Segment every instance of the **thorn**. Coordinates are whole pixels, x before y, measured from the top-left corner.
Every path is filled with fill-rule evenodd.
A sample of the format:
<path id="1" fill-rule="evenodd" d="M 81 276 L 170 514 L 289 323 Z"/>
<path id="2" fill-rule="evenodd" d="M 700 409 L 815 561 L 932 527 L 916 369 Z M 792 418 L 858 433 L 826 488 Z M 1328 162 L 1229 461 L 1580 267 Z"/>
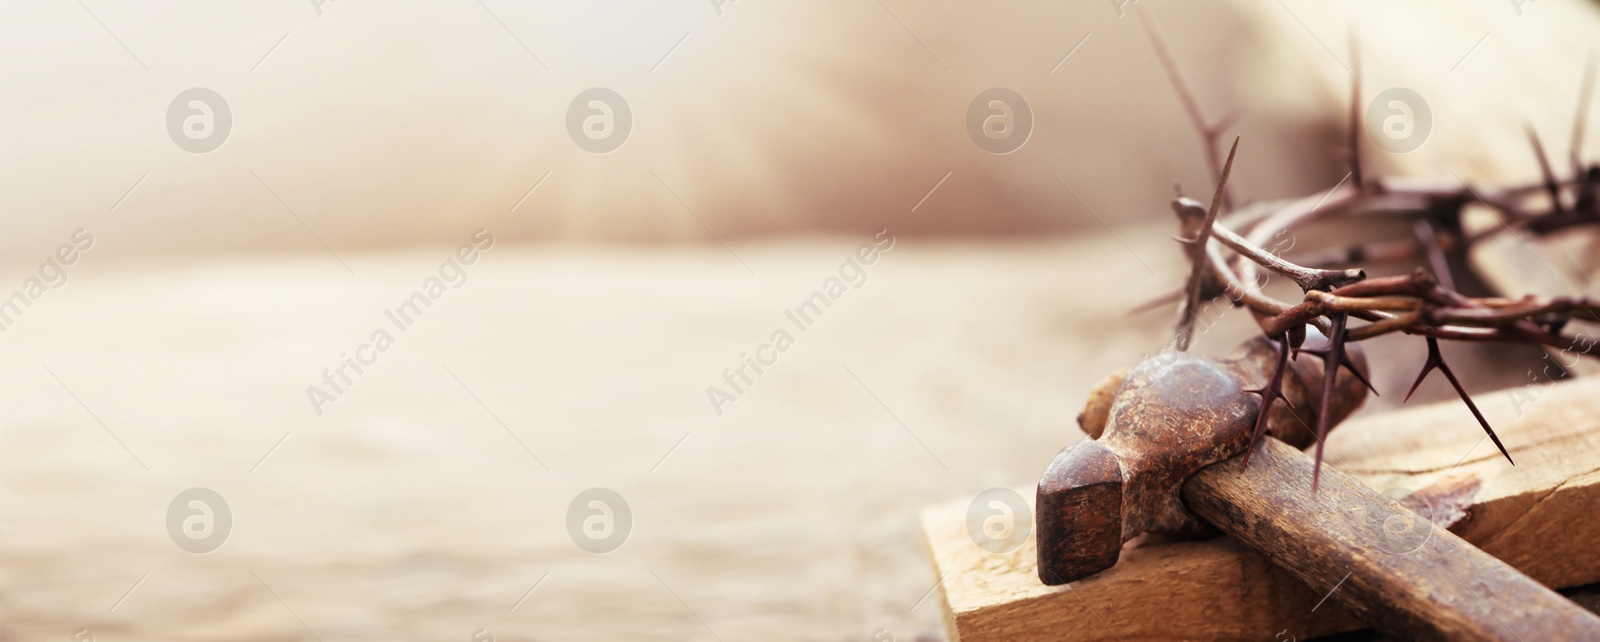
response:
<path id="1" fill-rule="evenodd" d="M 1354 361 L 1350 359 L 1347 351 L 1340 350 L 1340 365 L 1346 368 L 1376 396 L 1381 396 L 1374 386 L 1360 370 L 1355 366 Z M 1307 353 L 1327 359 L 1330 352 L 1331 348 L 1310 348 L 1302 347 L 1298 351 Z"/>
<path id="2" fill-rule="evenodd" d="M 1525 125 L 1526 131 L 1539 164 L 1547 192 L 1551 200 L 1551 208 L 1558 214 L 1564 211 L 1560 190 L 1559 183 L 1553 172 L 1541 141 L 1536 132 L 1531 125 Z"/>
<path id="3" fill-rule="evenodd" d="M 1236 136 L 1221 172 L 1216 192 L 1207 218 L 1208 222 L 1205 228 L 1204 232 L 1208 234 L 1210 230 L 1210 222 L 1215 221 L 1226 192 L 1227 183 L 1231 173 L 1231 169 L 1241 137 Z"/>
<path id="4" fill-rule="evenodd" d="M 1507 450 L 1473 401 L 1461 385 L 1451 369 L 1443 359 L 1435 337 L 1427 337 L 1429 353 L 1424 366 L 1407 395 L 1407 401 L 1427 375 L 1434 369 L 1440 370 L 1446 377 L 1459 396 L 1466 405 L 1508 462 L 1515 465 Z"/>
<path id="5" fill-rule="evenodd" d="M 1338 368 L 1349 361 L 1344 349 L 1348 313 L 1341 313 L 1332 317 L 1332 331 L 1329 337 L 1328 357 L 1324 357 L 1324 374 L 1322 396 L 1318 415 L 1317 438 L 1312 488 L 1313 496 L 1316 492 L 1319 484 L 1321 463 L 1327 434 L 1331 427 L 1331 410 Z M 1359 373 L 1355 368 L 1351 366 L 1351 371 Z"/>
<path id="6" fill-rule="evenodd" d="M 1579 101 L 1575 118 L 1570 147 L 1571 164 L 1575 175 L 1583 174 L 1582 153 L 1582 147 L 1588 112 L 1595 79 L 1595 58 L 1591 55 L 1586 62 L 1583 79 L 1579 95 Z"/>
<path id="7" fill-rule="evenodd" d="M 1425 252 L 1434 271 L 1436 281 L 1440 287 L 1449 290 L 1455 290 L 1453 279 L 1447 258 L 1439 242 L 1433 225 L 1425 218 L 1420 217 L 1415 220 L 1413 227 L 1414 233 Z"/>
<path id="8" fill-rule="evenodd" d="M 1351 67 L 1351 91 L 1349 121 L 1349 147 L 1348 151 L 1353 183 L 1358 191 L 1363 191 L 1364 187 L 1359 140 L 1360 140 L 1360 113 L 1359 104 L 1361 100 L 1360 87 L 1361 71 L 1359 53 L 1359 43 L 1353 27 L 1350 33 Z"/>
<path id="9" fill-rule="evenodd" d="M 1191 257 L 1190 273 L 1185 289 L 1185 303 L 1180 321 L 1175 333 L 1177 337 L 1176 347 L 1180 352 L 1187 351 L 1191 341 L 1194 312 L 1199 306 L 1203 281 L 1210 259 L 1206 249 L 1212 235 L 1213 227 L 1219 212 L 1240 138 L 1236 137 L 1222 172 L 1211 206 L 1193 240 L 1179 240 L 1189 246 Z"/>
<path id="10" fill-rule="evenodd" d="M 1439 355 L 1436 338 L 1428 337 L 1429 354 L 1422 369 L 1402 402 L 1403 404 L 1408 402 L 1411 397 L 1423 381 L 1429 372 L 1443 363 Z"/>
<path id="11" fill-rule="evenodd" d="M 1277 341 L 1281 347 L 1278 362 L 1271 378 L 1267 384 L 1259 388 L 1244 391 L 1262 396 L 1261 405 L 1254 430 L 1245 452 L 1242 467 L 1248 467 L 1248 463 L 1255 446 L 1265 433 L 1267 419 L 1273 402 L 1280 399 L 1292 409 L 1293 405 L 1282 392 L 1282 382 L 1287 366 L 1290 347 L 1286 332 Z"/>
<path id="12" fill-rule="evenodd" d="M 1177 301 L 1181 301 L 1184 293 L 1182 289 L 1177 289 L 1158 296 L 1139 304 L 1128 311 L 1127 316 L 1135 316 Z"/>

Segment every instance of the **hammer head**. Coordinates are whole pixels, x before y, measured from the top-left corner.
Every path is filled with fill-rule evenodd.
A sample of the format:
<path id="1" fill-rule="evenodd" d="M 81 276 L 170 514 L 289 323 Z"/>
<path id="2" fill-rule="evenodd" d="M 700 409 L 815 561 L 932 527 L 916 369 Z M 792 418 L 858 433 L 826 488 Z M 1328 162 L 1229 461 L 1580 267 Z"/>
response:
<path id="1" fill-rule="evenodd" d="M 1184 481 L 1197 470 L 1242 452 L 1248 444 L 1262 400 L 1246 390 L 1266 383 L 1278 361 L 1279 345 L 1262 337 L 1246 343 L 1239 354 L 1227 360 L 1171 352 L 1148 359 L 1131 370 L 1115 393 L 1104 420 L 1105 432 L 1098 440 L 1086 439 L 1058 454 L 1038 485 L 1036 516 L 1040 579 L 1047 585 L 1065 584 L 1114 566 L 1124 542 L 1145 531 L 1192 538 L 1215 534 L 1215 530 L 1184 506 L 1178 493 Z M 1277 404 L 1268 416 L 1268 432 L 1284 436 L 1303 430 L 1309 443 L 1321 401 L 1322 362 L 1317 358 L 1304 356 L 1289 363 L 1282 387 L 1293 409 Z M 1365 399 L 1366 388 L 1352 375 L 1341 370 L 1332 401 L 1335 422 L 1351 414 Z M 1363 370 L 1366 362 L 1355 346 L 1349 346 L 1353 358 Z"/>
<path id="2" fill-rule="evenodd" d="M 1122 544 L 1124 475 L 1116 453 L 1093 439 L 1085 439 L 1058 454 L 1039 483 L 1036 506 L 1037 541 L 1040 579 L 1047 585 L 1061 584 L 1094 574 L 1115 564 Z M 1047 527 L 1043 519 L 1053 520 Z"/>

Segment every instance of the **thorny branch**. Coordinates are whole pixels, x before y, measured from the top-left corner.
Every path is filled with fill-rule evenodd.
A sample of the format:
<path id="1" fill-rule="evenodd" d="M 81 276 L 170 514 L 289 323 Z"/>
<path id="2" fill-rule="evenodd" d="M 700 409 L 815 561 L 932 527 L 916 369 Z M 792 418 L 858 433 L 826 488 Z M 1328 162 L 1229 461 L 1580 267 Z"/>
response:
<path id="1" fill-rule="evenodd" d="M 1225 191 L 1220 186 L 1226 184 L 1240 140 L 1236 137 L 1219 180 L 1219 188 L 1210 208 L 1206 211 L 1193 236 L 1177 239 L 1184 244 L 1192 262 L 1191 273 L 1187 284 L 1185 304 L 1176 336 L 1178 350 L 1186 351 L 1192 338 L 1194 324 L 1201 299 L 1201 293 L 1206 274 L 1204 267 L 1209 260 L 1209 244 Z"/>
<path id="2" fill-rule="evenodd" d="M 1468 297 L 1454 290 L 1450 258 L 1461 259 L 1475 245 L 1499 233 L 1546 235 L 1573 227 L 1600 224 L 1600 164 L 1584 165 L 1580 149 L 1594 83 L 1594 60 L 1587 64 L 1572 136 L 1570 176 L 1558 178 L 1536 133 L 1527 131 L 1541 174 L 1540 182 L 1497 190 L 1477 189 L 1459 180 L 1435 184 L 1384 180 L 1363 171 L 1360 150 L 1360 65 L 1352 65 L 1348 150 L 1350 174 L 1326 194 L 1235 209 L 1228 182 L 1239 138 L 1219 168 L 1218 140 L 1231 120 L 1207 122 L 1151 17 L 1139 11 L 1157 53 L 1204 144 L 1208 164 L 1217 182 L 1210 207 L 1180 195 L 1173 203 L 1191 269 L 1185 287 L 1141 308 L 1182 301 L 1176 347 L 1187 350 L 1201 303 L 1223 297 L 1249 310 L 1263 333 L 1281 345 L 1280 363 L 1264 387 L 1248 391 L 1261 396 L 1259 415 L 1246 457 L 1264 432 L 1264 420 L 1273 401 L 1283 398 L 1283 371 L 1291 350 L 1298 350 L 1310 325 L 1328 337 L 1327 348 L 1302 350 L 1324 359 L 1324 399 L 1329 398 L 1339 367 L 1346 367 L 1371 389 L 1348 355 L 1346 344 L 1395 333 L 1425 337 L 1430 352 L 1411 391 L 1433 370 L 1440 370 L 1508 461 L 1511 456 L 1442 357 L 1439 339 L 1530 343 L 1592 356 L 1593 334 L 1566 332 L 1571 320 L 1600 322 L 1600 300 L 1588 297 Z M 1307 254 L 1295 263 L 1263 248 L 1275 237 L 1317 220 L 1355 218 L 1404 221 L 1411 235 Z M 1371 278 L 1354 264 L 1425 261 L 1433 270 L 1418 266 L 1409 274 Z M 1303 293 L 1299 302 L 1281 301 L 1262 291 L 1268 278 L 1261 270 L 1293 281 Z M 1502 224 L 1472 232 L 1464 219 L 1468 209 L 1480 205 L 1492 211 Z M 1330 417 L 1325 407 L 1318 416 L 1315 491 Z M 1351 37 L 1352 61 L 1356 61 L 1356 40 Z"/>
<path id="3" fill-rule="evenodd" d="M 1206 119 L 1193 92 L 1178 67 L 1154 18 L 1141 6 L 1136 11 L 1147 34 L 1194 127 L 1201 135 L 1208 166 L 1214 179 L 1219 185 L 1219 194 L 1226 208 L 1232 210 L 1234 201 L 1231 194 L 1225 187 L 1225 170 L 1221 164 L 1220 143 L 1222 134 L 1236 121 L 1237 113 L 1231 113 L 1214 122 Z"/>
<path id="4" fill-rule="evenodd" d="M 1364 185 L 1359 142 L 1360 132 L 1360 70 L 1359 43 L 1353 31 L 1350 38 L 1351 80 L 1348 132 L 1348 151 L 1353 183 L 1359 191 Z"/>

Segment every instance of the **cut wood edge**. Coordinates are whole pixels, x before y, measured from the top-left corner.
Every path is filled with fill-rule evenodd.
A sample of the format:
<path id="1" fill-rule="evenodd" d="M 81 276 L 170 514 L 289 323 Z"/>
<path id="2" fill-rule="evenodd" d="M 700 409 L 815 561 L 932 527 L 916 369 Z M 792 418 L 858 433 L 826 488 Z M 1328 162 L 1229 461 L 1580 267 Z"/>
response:
<path id="1" fill-rule="evenodd" d="M 1226 538 L 1185 542 L 1131 541 L 1115 567 L 1089 579 L 1048 588 L 1037 579 L 1036 550 L 1032 534 L 1013 551 L 992 554 L 976 546 L 967 531 L 968 500 L 929 507 L 921 516 L 951 639 L 966 642 L 1048 639 L 1117 640 L 1152 638 L 1301 639 L 1356 629 L 1365 625 L 1324 598 L 1334 587 L 1305 587 L 1258 553 Z M 1456 401 L 1352 418 L 1329 437 L 1327 461 L 1380 491 L 1422 489 L 1450 478 L 1469 475 L 1483 482 L 1466 519 L 1450 530 L 1546 585 L 1562 589 L 1600 581 L 1600 551 L 1594 548 L 1594 533 L 1600 533 L 1600 380 L 1584 379 L 1533 390 L 1484 392 L 1474 397 L 1518 463 L 1513 467 L 1498 453 L 1463 405 Z M 1015 489 L 1032 504 L 1034 488 Z"/>

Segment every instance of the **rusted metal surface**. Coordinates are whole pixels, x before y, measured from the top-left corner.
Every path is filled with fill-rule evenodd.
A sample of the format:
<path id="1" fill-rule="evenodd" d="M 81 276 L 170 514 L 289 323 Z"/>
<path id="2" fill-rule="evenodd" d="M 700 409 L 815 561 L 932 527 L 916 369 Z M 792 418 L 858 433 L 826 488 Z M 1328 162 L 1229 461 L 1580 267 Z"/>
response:
<path id="1" fill-rule="evenodd" d="M 1129 371 L 1105 409 L 1104 434 L 1060 452 L 1039 483 L 1036 512 L 1040 580 L 1049 585 L 1064 584 L 1113 566 L 1123 543 L 1145 531 L 1190 538 L 1213 535 L 1217 531 L 1185 507 L 1178 493 L 1184 481 L 1200 469 L 1240 453 L 1246 448 L 1261 401 L 1246 390 L 1266 382 L 1279 356 L 1279 345 L 1260 336 L 1245 343 L 1235 357 L 1217 360 L 1184 353 L 1166 353 L 1150 358 Z M 1268 416 L 1268 433 L 1301 447 L 1313 441 L 1312 430 L 1321 401 L 1322 359 L 1303 354 L 1290 361 L 1282 389 L 1293 408 L 1277 403 Z M 1333 416 L 1335 423 L 1355 411 L 1365 399 L 1367 389 L 1352 372 L 1341 370 L 1334 389 Z M 1087 429 L 1101 423 L 1094 396 L 1079 423 Z M 1357 368 L 1365 368 L 1365 359 L 1352 347 Z"/>

